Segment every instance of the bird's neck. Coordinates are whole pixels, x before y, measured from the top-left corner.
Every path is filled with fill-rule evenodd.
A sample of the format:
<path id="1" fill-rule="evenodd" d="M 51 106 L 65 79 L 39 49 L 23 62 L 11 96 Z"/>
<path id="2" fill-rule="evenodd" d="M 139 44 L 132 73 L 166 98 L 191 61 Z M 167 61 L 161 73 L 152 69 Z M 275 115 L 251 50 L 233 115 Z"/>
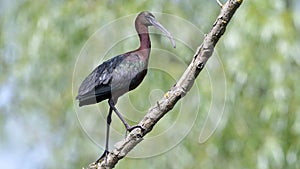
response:
<path id="1" fill-rule="evenodd" d="M 140 44 L 140 49 L 144 50 L 146 49 L 150 50 L 151 48 L 151 43 L 150 38 L 148 32 L 146 33 L 139 34 Z"/>
<path id="2" fill-rule="evenodd" d="M 148 49 L 150 52 L 151 47 L 151 43 L 148 31 L 148 27 L 142 24 L 137 23 L 136 25 L 136 29 L 140 40 L 140 45 L 139 49 L 142 50 Z"/>

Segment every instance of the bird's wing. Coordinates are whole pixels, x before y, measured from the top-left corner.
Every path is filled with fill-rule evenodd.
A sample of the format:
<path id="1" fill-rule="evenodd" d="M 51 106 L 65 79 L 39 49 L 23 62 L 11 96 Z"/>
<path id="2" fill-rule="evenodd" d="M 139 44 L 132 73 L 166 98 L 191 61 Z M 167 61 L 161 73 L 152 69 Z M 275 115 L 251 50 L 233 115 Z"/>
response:
<path id="1" fill-rule="evenodd" d="M 100 65 L 95 68 L 85 79 L 80 86 L 79 90 L 78 91 L 78 96 L 75 98 L 79 99 L 91 97 L 95 97 L 97 95 L 106 94 L 111 91 L 109 84 L 112 78 L 114 69 L 121 63 L 124 59 L 123 55 L 119 55 L 115 57 L 104 62 Z"/>
<path id="2" fill-rule="evenodd" d="M 144 61 L 140 59 L 138 55 L 134 53 L 130 53 L 117 67 L 116 66 L 112 74 L 113 76 L 110 83 L 111 89 L 112 94 L 114 94 L 113 92 L 122 94 L 127 92 L 138 86 L 143 79 L 147 71 L 147 63 Z"/>

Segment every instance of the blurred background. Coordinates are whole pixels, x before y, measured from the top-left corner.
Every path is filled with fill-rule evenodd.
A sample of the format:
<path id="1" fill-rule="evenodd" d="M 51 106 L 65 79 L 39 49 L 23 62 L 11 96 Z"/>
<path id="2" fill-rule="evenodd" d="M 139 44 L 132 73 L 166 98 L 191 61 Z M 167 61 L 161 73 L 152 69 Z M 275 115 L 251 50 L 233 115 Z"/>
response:
<path id="1" fill-rule="evenodd" d="M 93 0 L 77 1 L 27 1 L 1 0 L 0 5 L 0 125 L 0 168 L 12 169 L 21 168 L 27 169 L 82 168 L 97 159 L 102 154 L 105 134 L 105 118 L 107 107 L 106 102 L 86 108 L 79 109 L 75 97 L 80 83 L 94 67 L 104 60 L 136 48 L 138 43 L 133 24 L 135 16 L 141 11 L 147 10 L 153 12 L 157 18 L 174 36 L 178 45 L 176 49 L 172 48 L 166 37 L 157 34 L 157 30 L 150 28 L 153 33 L 151 39 L 153 48 L 149 64 L 151 68 L 146 78 L 139 88 L 119 100 L 118 108 L 127 113 L 131 124 L 139 121 L 147 111 L 179 78 L 191 60 L 196 49 L 201 43 L 205 33 L 209 31 L 221 9 L 214 0 L 168 1 L 97 1 Z M 245 0 L 232 19 L 224 35 L 217 44 L 215 52 L 208 62 L 206 69 L 200 74 L 191 92 L 176 105 L 174 109 L 161 120 L 150 135 L 145 138 L 146 143 L 148 139 L 152 144 L 137 146 L 134 153 L 119 162 L 115 168 L 119 169 L 130 168 L 164 168 L 181 169 L 204 168 L 254 168 L 261 169 L 278 168 L 293 169 L 300 168 L 300 81 L 299 77 L 300 55 L 300 2 L 295 0 L 260 1 L 256 0 L 249 1 Z M 112 136 L 111 147 L 124 136 L 124 129 L 120 121 L 114 115 L 112 128 L 118 133 Z M 113 25 L 117 19 L 122 25 L 109 32 L 109 25 Z M 120 36 L 120 43 L 111 40 Z M 148 150 L 160 150 L 156 152 L 148 152 Z M 138 159 L 141 152 L 144 156 Z"/>

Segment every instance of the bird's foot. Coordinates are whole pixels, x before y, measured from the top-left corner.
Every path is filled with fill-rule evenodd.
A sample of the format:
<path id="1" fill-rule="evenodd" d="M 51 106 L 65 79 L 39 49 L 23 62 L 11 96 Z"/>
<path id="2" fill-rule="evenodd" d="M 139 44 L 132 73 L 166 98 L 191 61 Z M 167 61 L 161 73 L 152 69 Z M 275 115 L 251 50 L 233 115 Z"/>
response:
<path id="1" fill-rule="evenodd" d="M 145 128 L 139 125 L 134 125 L 136 126 L 131 126 L 127 127 L 127 131 L 130 132 L 133 130 L 137 128 L 140 128 L 142 132 L 146 129 Z"/>
<path id="2" fill-rule="evenodd" d="M 127 132 L 131 132 L 133 130 L 137 128 L 140 128 L 142 132 L 145 131 L 145 128 L 139 125 L 134 125 L 136 126 L 130 126 L 126 127 L 125 139 L 127 136 Z M 142 136 L 141 135 L 141 137 L 142 137 Z"/>
<path id="3" fill-rule="evenodd" d="M 109 153 L 108 149 L 107 151 L 106 149 L 104 152 L 98 160 L 96 160 L 94 164 L 96 164 L 101 162 L 105 159 L 103 158 L 107 159 L 106 158 Z"/>

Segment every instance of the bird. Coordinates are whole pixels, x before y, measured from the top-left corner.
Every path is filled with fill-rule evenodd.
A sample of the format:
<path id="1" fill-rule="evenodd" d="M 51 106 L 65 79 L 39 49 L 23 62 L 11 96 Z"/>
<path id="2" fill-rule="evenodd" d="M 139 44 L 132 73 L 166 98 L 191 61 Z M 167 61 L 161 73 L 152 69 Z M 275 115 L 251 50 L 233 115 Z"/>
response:
<path id="1" fill-rule="evenodd" d="M 148 64 L 151 47 L 151 43 L 148 30 L 148 26 L 154 26 L 166 34 L 174 48 L 176 48 L 175 42 L 171 34 L 158 22 L 153 14 L 147 11 L 143 11 L 138 14 L 135 20 L 135 26 L 140 42 L 139 48 L 123 54 L 118 55 L 104 62 L 98 66 L 84 79 L 79 88 L 76 98 L 79 102 L 79 107 L 85 106 L 98 103 L 108 99 L 109 109 L 107 117 L 106 140 L 105 151 L 96 162 L 97 163 L 105 157 L 109 153 L 108 149 L 109 139 L 109 130 L 112 119 L 111 118 L 112 112 L 115 112 L 122 122 L 128 132 L 129 132 L 136 128 L 144 129 L 140 126 L 130 126 L 115 106 L 119 97 L 140 85 L 147 73 Z"/>

